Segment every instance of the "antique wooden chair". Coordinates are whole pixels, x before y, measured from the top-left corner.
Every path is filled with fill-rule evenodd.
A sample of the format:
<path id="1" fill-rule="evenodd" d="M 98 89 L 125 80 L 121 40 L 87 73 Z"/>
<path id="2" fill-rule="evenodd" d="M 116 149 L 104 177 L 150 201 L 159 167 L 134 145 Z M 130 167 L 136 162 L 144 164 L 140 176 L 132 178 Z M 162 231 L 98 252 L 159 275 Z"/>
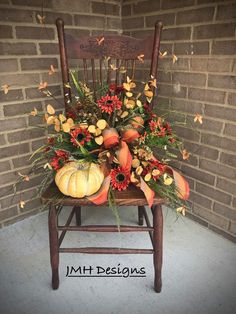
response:
<path id="1" fill-rule="evenodd" d="M 55 201 L 54 195 L 60 193 L 53 182 L 46 190 L 42 196 L 43 202 L 49 203 L 49 230 L 50 254 L 52 273 L 52 288 L 56 290 L 59 286 L 59 253 L 121 254 L 153 254 L 155 278 L 154 283 L 155 291 L 160 293 L 162 285 L 161 272 L 162 268 L 163 236 L 163 224 L 162 205 L 165 201 L 157 196 L 154 200 L 151 210 L 153 215 L 153 227 L 151 224 L 144 206 L 148 204 L 142 191 L 134 186 L 130 186 L 127 190 L 115 193 L 117 205 L 134 206 L 138 206 L 138 222 L 139 226 L 132 226 L 122 225 L 119 232 L 141 232 L 145 231 L 149 232 L 153 249 L 145 249 L 98 247 L 63 248 L 61 245 L 67 231 L 108 232 L 118 232 L 117 225 L 81 225 L 81 206 L 95 206 L 87 198 L 77 199 L 63 196 Z M 64 34 L 64 23 L 62 19 L 57 19 L 56 24 L 58 32 L 62 77 L 64 92 L 65 105 L 66 111 L 71 100 L 71 91 L 68 87 L 69 78 L 68 65 L 68 58 L 77 58 L 82 59 L 84 79 L 88 80 L 88 61 L 91 65 L 92 81 L 94 87 L 96 83 L 95 72 L 95 59 L 99 59 L 99 80 L 103 81 L 102 61 L 102 57 L 108 56 L 116 60 L 117 66 L 123 62 L 124 66 L 128 68 L 128 61 L 131 65 L 131 78 L 135 70 L 135 63 L 139 55 L 144 54 L 145 59 L 151 59 L 151 64 L 150 75 L 156 78 L 157 72 L 160 38 L 162 26 L 161 22 L 156 22 L 154 35 L 146 39 L 137 39 L 126 36 L 104 36 L 104 41 L 99 45 L 97 36 L 76 39 Z M 58 214 L 63 206 L 73 206 L 72 210 L 65 225 L 64 226 L 58 225 Z M 108 69 L 107 82 L 109 83 L 111 79 L 111 71 Z M 76 226 L 71 226 L 71 221 L 75 214 Z M 119 80 L 118 71 L 116 71 L 116 83 Z M 144 218 L 147 226 L 143 226 Z"/>

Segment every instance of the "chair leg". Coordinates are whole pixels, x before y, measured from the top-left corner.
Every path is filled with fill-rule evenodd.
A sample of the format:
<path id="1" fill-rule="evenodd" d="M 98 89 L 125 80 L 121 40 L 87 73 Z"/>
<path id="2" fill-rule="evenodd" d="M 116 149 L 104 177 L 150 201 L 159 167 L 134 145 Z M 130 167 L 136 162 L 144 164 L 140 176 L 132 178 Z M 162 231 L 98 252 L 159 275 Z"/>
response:
<path id="1" fill-rule="evenodd" d="M 77 226 L 81 226 L 81 207 L 79 206 L 75 206 L 75 210 L 76 224 Z"/>
<path id="2" fill-rule="evenodd" d="M 143 206 L 138 206 L 138 224 L 141 226 L 143 226 L 144 221 L 143 210 L 142 211 Z"/>
<path id="3" fill-rule="evenodd" d="M 52 273 L 52 287 L 54 290 L 59 288 L 59 274 L 58 270 L 59 264 L 59 244 L 58 239 L 57 218 L 57 209 L 55 205 L 51 204 L 50 206 L 49 213 L 49 218 L 48 222 L 49 230 L 49 235 L 50 253 L 50 257 Z"/>
<path id="4" fill-rule="evenodd" d="M 153 226 L 154 230 L 153 235 L 154 255 L 153 254 L 154 262 L 154 270 L 155 274 L 154 285 L 155 291 L 159 293 L 161 292 L 162 284 L 162 272 L 163 252 L 163 218 L 162 209 L 161 205 L 155 205 L 157 206 L 153 206 Z"/>

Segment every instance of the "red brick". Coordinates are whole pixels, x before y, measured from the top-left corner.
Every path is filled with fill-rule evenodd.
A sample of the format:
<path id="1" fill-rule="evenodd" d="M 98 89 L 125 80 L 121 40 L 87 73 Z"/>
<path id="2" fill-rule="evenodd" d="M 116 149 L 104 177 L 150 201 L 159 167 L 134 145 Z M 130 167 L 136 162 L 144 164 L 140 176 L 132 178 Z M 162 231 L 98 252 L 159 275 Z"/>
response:
<path id="1" fill-rule="evenodd" d="M 193 114 L 200 113 L 202 112 L 203 104 L 199 103 L 192 102 L 188 100 L 183 100 L 173 99 L 172 101 L 171 99 L 170 109 L 176 111 L 176 110 L 179 111 L 186 113 L 191 113 Z M 193 119 L 194 118 L 190 119 L 193 120 Z"/>
<path id="2" fill-rule="evenodd" d="M 29 152 L 29 145 L 28 143 L 24 143 L 22 144 L 18 144 L 6 147 L 0 151 L 0 158 L 5 158 L 15 156 L 19 154 L 21 154 Z"/>
<path id="3" fill-rule="evenodd" d="M 12 27 L 7 25 L 0 25 L 0 38 L 2 39 L 7 38 L 5 39 L 9 38 L 13 38 L 13 36 Z"/>
<path id="4" fill-rule="evenodd" d="M 219 5 L 217 11 L 216 19 L 219 20 L 235 19 L 236 5 L 235 3 L 231 3 L 233 4 L 221 5 Z"/>
<path id="5" fill-rule="evenodd" d="M 195 73 L 183 72 L 174 72 L 173 75 L 173 82 L 182 84 L 183 85 L 203 86 L 205 86 L 206 82 L 206 75 L 204 74 Z"/>
<path id="6" fill-rule="evenodd" d="M 231 124 L 227 123 L 226 122 L 224 130 L 224 134 L 232 137 L 236 137 L 236 125 Z"/>
<path id="7" fill-rule="evenodd" d="M 3 55 L 12 55 L 10 56 L 17 55 L 35 55 L 37 54 L 36 47 L 34 43 L 11 43 L 3 42 L 5 43 L 0 43 L 0 54 Z"/>
<path id="8" fill-rule="evenodd" d="M 200 138 L 200 133 L 197 131 L 187 128 L 181 126 L 177 126 L 176 124 L 175 129 L 176 131 L 178 136 L 183 137 L 185 139 L 192 141 L 198 142 Z"/>
<path id="9" fill-rule="evenodd" d="M 213 206 L 213 211 L 214 211 L 219 214 L 231 220 L 236 220 L 236 210 L 233 210 L 233 209 L 222 204 L 216 203 Z"/>
<path id="10" fill-rule="evenodd" d="M 214 11 L 214 7 L 204 7 L 206 8 L 195 9 L 182 11 L 177 13 L 177 18 L 176 23 L 179 24 L 191 24 L 201 22 L 199 23 L 211 21 L 213 19 Z"/>
<path id="11" fill-rule="evenodd" d="M 22 90 L 18 89 L 16 90 L 8 90 L 10 91 L 6 94 L 2 93 L 0 93 L 0 101 L 3 102 L 13 101 L 22 100 L 23 98 Z"/>
<path id="12" fill-rule="evenodd" d="M 22 200 L 26 201 L 36 196 L 36 189 L 32 189 L 30 190 L 22 192 L 24 193 L 17 194 L 12 197 L 12 196 L 7 197 L 0 200 L 1 208 L 6 208 L 17 204 Z"/>
<path id="13" fill-rule="evenodd" d="M 24 87 L 28 85 L 35 85 L 35 83 L 38 87 L 40 80 L 39 74 L 29 73 L 25 74 L 19 73 L 21 74 L 11 74 L 2 76 L 0 76 L 0 86 L 5 84 L 9 84 L 9 82 L 11 86 L 18 86 L 16 87 L 22 86 Z M 38 84 L 37 83 L 38 81 Z"/>
<path id="14" fill-rule="evenodd" d="M 96 14 L 96 13 L 99 14 L 110 15 L 114 15 L 118 16 L 120 11 L 120 9 L 119 5 L 109 3 L 105 3 L 104 5 L 100 2 L 92 2 L 92 12 Z"/>
<path id="15" fill-rule="evenodd" d="M 138 3 L 134 3 L 133 6 L 133 13 L 136 14 L 142 14 L 156 11 L 160 9 L 160 0 L 156 0 L 154 1 L 139 1 Z"/>
<path id="16" fill-rule="evenodd" d="M 49 98 L 39 90 L 38 91 L 38 87 L 33 87 L 31 88 L 26 88 L 25 91 L 26 95 L 26 99 L 43 98 Z M 55 97 L 61 95 L 61 90 L 59 86 L 58 85 L 56 86 L 51 86 L 49 87 L 51 94 Z"/>
<path id="17" fill-rule="evenodd" d="M 190 201 L 193 202 L 194 207 L 193 208 L 198 205 L 195 204 L 197 204 L 206 208 L 210 209 L 212 205 L 212 200 L 211 200 L 203 195 L 196 193 L 192 191 L 191 190 L 190 197 Z"/>
<path id="18" fill-rule="evenodd" d="M 62 11 L 60 12 L 69 11 L 74 13 L 77 12 L 82 12 L 80 13 L 90 12 L 90 1 L 86 0 L 66 0 L 68 1 L 62 0 L 55 0 L 57 1 L 53 1 L 53 7 L 54 11 Z M 100 5 L 104 5 L 104 1 L 103 4 Z"/>
<path id="19" fill-rule="evenodd" d="M 131 5 L 126 5 L 122 4 L 121 13 L 121 15 L 122 17 L 131 15 Z"/>
<path id="20" fill-rule="evenodd" d="M 21 10 L 13 9 L 5 8 L 7 9 L 1 8 L 0 13 L 0 19 L 1 21 L 10 22 L 11 25 L 11 22 L 17 22 L 28 23 L 33 22 L 33 15 L 31 10 Z"/>
<path id="21" fill-rule="evenodd" d="M 188 97 L 191 99 L 199 101 L 207 102 L 220 103 L 224 104 L 225 96 L 225 92 L 206 89 L 190 88 L 189 89 Z"/>
<path id="22" fill-rule="evenodd" d="M 232 197 L 230 197 L 232 196 L 221 191 L 216 189 L 216 188 L 211 187 L 201 183 L 196 182 L 196 191 L 208 197 L 218 201 L 222 203 L 230 205 Z"/>
<path id="23" fill-rule="evenodd" d="M 195 206 L 194 209 L 194 213 L 205 219 L 209 222 L 220 227 L 220 228 L 224 228 L 226 231 L 229 225 L 229 221 L 221 216 L 211 211 L 207 210 L 206 209 L 199 206 Z"/>
<path id="24" fill-rule="evenodd" d="M 6 142 L 4 135 L 2 135 L 4 134 L 0 135 L 0 145 L 4 145 Z"/>
<path id="25" fill-rule="evenodd" d="M 199 164 L 201 169 L 203 170 L 207 170 L 208 172 L 212 172 L 222 177 L 231 179 L 232 180 L 236 180 L 236 169 L 234 169 L 231 167 L 226 166 L 221 164 L 218 162 L 214 162 L 209 160 L 201 159 Z"/>
<path id="26" fill-rule="evenodd" d="M 182 58 L 180 57 L 174 65 L 172 61 L 170 58 L 164 58 L 159 60 L 158 68 L 161 70 L 163 70 L 166 72 L 170 71 L 183 70 L 188 70 L 189 68 L 189 60 L 186 58 Z M 168 49 L 163 49 L 164 47 L 162 49 L 163 52 L 167 50 Z M 169 54 L 171 54 L 171 50 L 169 50 Z"/>
<path id="27" fill-rule="evenodd" d="M 1 161 L 0 164 L 0 170 L 1 174 L 3 172 L 5 172 L 11 169 L 11 168 L 10 164 L 8 160 L 4 161 Z"/>
<path id="28" fill-rule="evenodd" d="M 94 16 L 96 15 L 91 16 L 87 15 L 75 15 L 74 17 L 75 21 L 75 25 L 78 26 L 90 27 L 97 28 L 104 28 L 105 26 L 105 18 L 100 16 Z"/>
<path id="29" fill-rule="evenodd" d="M 43 26 L 36 27 L 28 26 L 16 26 L 16 34 L 17 38 L 24 39 L 47 39 L 47 40 L 54 39 L 55 37 L 55 33 L 53 28 L 47 28 Z"/>
<path id="30" fill-rule="evenodd" d="M 3 108 L 5 117 L 10 116 L 8 117 L 19 115 L 23 115 L 28 114 L 35 108 L 40 111 L 42 111 L 42 104 L 39 102 L 31 102 L 27 103 L 22 103 L 11 105 L 5 105 Z"/>
<path id="31" fill-rule="evenodd" d="M 236 121 L 236 109 L 227 108 L 224 106 L 218 106 L 210 105 L 206 104 L 205 107 L 205 115 L 210 116 L 208 117 L 213 117 L 218 118 L 224 120 Z"/>
<path id="32" fill-rule="evenodd" d="M 215 55 L 234 55 L 236 50 L 236 40 L 224 40 L 220 41 L 213 41 L 212 50 L 212 54 Z"/>
<path id="33" fill-rule="evenodd" d="M 12 218 L 5 221 L 4 222 L 4 226 L 6 226 L 11 225 L 24 219 L 30 216 L 32 216 L 38 213 L 39 211 L 40 213 L 40 209 L 38 208 L 36 209 L 35 209 L 31 211 L 25 213 Z"/>
<path id="34" fill-rule="evenodd" d="M 122 22 L 120 18 L 107 17 L 107 28 L 110 29 L 121 29 L 122 27 Z"/>
<path id="35" fill-rule="evenodd" d="M 32 210 L 36 208 L 38 208 L 42 206 L 41 200 L 38 198 L 36 199 L 34 199 L 26 202 L 26 205 L 24 206 L 25 207 L 19 210 L 24 213 L 25 212 L 31 211 Z"/>
<path id="36" fill-rule="evenodd" d="M 196 39 L 205 39 L 209 38 L 210 39 L 215 38 L 230 37 L 234 37 L 235 29 L 235 23 L 226 23 L 224 24 L 213 24 L 197 26 L 194 27 L 194 31 L 193 38 Z"/>
<path id="37" fill-rule="evenodd" d="M 208 55 L 209 53 L 209 42 L 207 41 L 203 42 L 192 42 L 185 43 L 187 42 L 174 43 L 174 53 L 177 55 Z"/>
<path id="38" fill-rule="evenodd" d="M 192 58 L 190 61 L 190 69 L 194 71 L 213 72 L 230 72 L 231 66 L 231 59 L 227 58 L 221 59 L 223 58 L 211 58 L 207 57 L 209 58 Z"/>
<path id="39" fill-rule="evenodd" d="M 236 83 L 236 76 L 230 75 L 215 75 L 211 74 L 210 76 L 209 74 L 208 85 L 210 87 L 230 89 L 235 89 Z"/>
<path id="40" fill-rule="evenodd" d="M 71 25 L 73 24 L 72 15 L 70 14 L 55 12 L 46 12 L 45 15 L 45 25 L 50 24 L 56 25 L 55 24 L 55 22 L 57 18 L 59 18 L 63 19 L 65 25 Z M 40 15 L 42 15 L 42 13 L 43 12 L 39 11 L 35 13 L 37 17 L 38 13 Z M 38 18 L 36 18 L 38 24 L 40 24 L 40 22 Z"/>
<path id="41" fill-rule="evenodd" d="M 164 96 L 174 97 L 181 98 L 185 98 L 187 93 L 187 88 L 182 86 L 176 85 L 159 84 L 158 87 L 158 91 L 159 95 Z"/>
<path id="42" fill-rule="evenodd" d="M 162 1 L 162 4 L 161 9 L 166 9 L 179 8 L 193 5 L 194 4 L 194 0 L 164 0 L 166 1 Z"/>
<path id="43" fill-rule="evenodd" d="M 201 182 L 208 183 L 213 185 L 214 183 L 215 178 L 214 175 L 209 174 L 205 172 L 198 168 L 194 167 L 194 168 L 189 166 L 186 164 L 182 164 L 181 170 L 185 173 L 190 177 L 195 179 Z"/>
<path id="44" fill-rule="evenodd" d="M 190 39 L 191 29 L 190 27 L 179 27 L 175 28 L 164 28 L 162 34 L 162 40 L 185 40 Z"/>
<path id="45" fill-rule="evenodd" d="M 17 61 L 16 59 L 0 59 L 0 71 L 1 73 L 6 72 L 16 72 L 18 70 L 18 66 Z"/>
<path id="46" fill-rule="evenodd" d="M 31 6 L 41 7 L 42 5 L 42 3 L 38 0 L 11 0 L 12 4 L 20 6 L 28 6 L 33 7 Z M 51 8 L 52 6 L 52 0 L 48 0 L 43 4 L 44 8 Z"/>
<path id="47" fill-rule="evenodd" d="M 59 47 L 58 43 L 40 43 L 39 45 L 40 53 L 43 55 L 58 55 L 59 53 Z"/>
<path id="48" fill-rule="evenodd" d="M 228 104 L 232 106 L 236 106 L 236 93 L 229 93 L 228 96 Z"/>
<path id="49" fill-rule="evenodd" d="M 222 129 L 223 127 L 223 122 L 208 119 L 205 115 L 203 121 L 203 124 L 195 123 L 193 121 L 194 120 L 193 116 L 188 116 L 187 115 L 186 120 L 187 125 L 193 125 L 193 122 L 194 124 L 194 129 L 199 130 L 204 130 L 212 132 L 217 134 L 217 136 Z M 195 112 L 196 114 L 196 111 Z"/>
<path id="50" fill-rule="evenodd" d="M 11 143 L 19 142 L 28 140 L 45 136 L 45 132 L 43 129 L 35 128 L 36 129 L 31 128 L 25 130 L 16 132 L 8 133 L 7 138 L 8 136 L 8 141 Z"/>
<path id="51" fill-rule="evenodd" d="M 42 58 L 36 57 L 38 58 L 25 58 L 20 60 L 21 68 L 23 71 L 26 70 L 48 70 L 50 67 L 50 65 L 54 65 L 55 69 L 58 67 L 57 59 L 55 58 Z"/>
<path id="52" fill-rule="evenodd" d="M 195 144 L 197 143 L 193 143 L 187 142 L 185 140 L 185 146 L 188 151 L 192 154 L 195 154 L 203 157 L 208 159 L 217 160 L 219 155 L 219 151 L 215 149 L 205 146 L 201 144 L 202 145 Z"/>
<path id="53" fill-rule="evenodd" d="M 146 26 L 149 27 L 154 27 L 155 23 L 158 21 L 162 21 L 163 25 L 165 26 L 169 25 L 173 25 L 175 20 L 175 14 L 173 13 L 169 13 L 167 14 L 159 14 L 145 17 L 146 21 Z"/>
<path id="54" fill-rule="evenodd" d="M 229 232 L 230 230 L 231 233 L 230 228 L 229 226 L 229 230 L 228 232 L 226 229 L 226 231 L 223 230 L 217 227 L 210 224 L 209 224 L 208 228 L 218 234 L 231 241 L 235 243 L 236 241 L 236 237 L 234 236 L 230 233 Z M 233 222 L 228 222 L 231 223 Z"/>
<path id="55" fill-rule="evenodd" d="M 234 140 L 219 136 L 211 134 L 202 134 L 201 138 L 201 142 L 206 144 L 209 145 L 224 149 L 224 150 L 235 151 L 236 140 Z"/>
<path id="56" fill-rule="evenodd" d="M 217 178 L 216 187 L 217 187 L 222 190 L 226 192 L 231 193 L 233 196 L 236 192 L 236 182 L 233 182 L 219 177 Z"/>
<path id="57" fill-rule="evenodd" d="M 25 128 L 27 125 L 25 117 L 24 117 L 9 119 L 0 120 L 0 131 L 3 132 L 10 130 L 14 129 L 12 128 L 16 129 Z"/>
<path id="58" fill-rule="evenodd" d="M 131 29 L 140 28 L 144 27 L 144 18 L 142 17 L 138 18 L 138 20 L 135 16 L 134 18 L 127 18 L 122 20 L 122 28 L 127 29 Z M 154 25 L 153 23 L 152 27 Z"/>
<path id="59" fill-rule="evenodd" d="M 230 154 L 223 152 L 222 151 L 220 158 L 220 160 L 222 163 L 232 167 L 235 167 L 236 169 L 236 155 L 234 154 Z"/>
<path id="60" fill-rule="evenodd" d="M 2 211 L 1 209 L 0 213 L 0 221 L 2 221 L 12 217 L 16 215 L 17 215 L 17 206 L 12 206 L 14 207 L 11 207 L 7 209 Z"/>

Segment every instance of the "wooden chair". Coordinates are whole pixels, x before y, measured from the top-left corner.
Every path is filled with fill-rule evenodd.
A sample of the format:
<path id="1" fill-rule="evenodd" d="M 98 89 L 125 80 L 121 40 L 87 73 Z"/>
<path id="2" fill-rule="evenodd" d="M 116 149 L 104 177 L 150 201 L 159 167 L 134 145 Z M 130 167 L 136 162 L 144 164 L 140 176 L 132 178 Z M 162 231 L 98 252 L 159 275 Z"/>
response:
<path id="1" fill-rule="evenodd" d="M 119 232 L 148 232 L 154 249 L 142 249 L 99 247 L 62 248 L 61 245 L 67 231 L 108 232 L 118 232 L 117 225 L 81 225 L 81 206 L 95 206 L 87 198 L 78 199 L 62 196 L 55 200 L 54 195 L 60 193 L 55 184 L 53 182 L 42 195 L 43 202 L 49 203 L 49 232 L 50 254 L 52 273 L 52 288 L 56 290 L 59 286 L 59 253 L 78 253 L 101 254 L 153 254 L 154 270 L 155 273 L 154 286 L 156 292 L 160 292 L 162 285 L 161 272 L 162 268 L 163 236 L 163 224 L 162 205 L 165 201 L 157 196 L 151 209 L 153 216 L 153 227 L 150 222 L 145 207 L 147 202 L 142 191 L 134 186 L 130 186 L 127 190 L 115 193 L 117 205 L 134 206 L 138 206 L 138 222 L 139 226 L 132 226 L 122 225 Z M 64 32 L 64 23 L 62 19 L 57 19 L 56 24 L 58 32 L 62 77 L 66 111 L 71 100 L 71 91 L 67 86 L 69 81 L 68 62 L 68 58 L 79 58 L 83 60 L 84 72 L 84 79 L 88 80 L 88 58 L 91 65 L 92 81 L 94 87 L 96 82 L 95 73 L 95 59 L 99 59 L 99 81 L 103 80 L 102 62 L 101 60 L 104 55 L 115 59 L 117 67 L 122 61 L 126 68 L 130 62 L 131 66 L 131 76 L 133 76 L 138 55 L 144 54 L 145 59 L 151 59 L 151 64 L 150 75 L 156 78 L 159 52 L 160 37 L 162 26 L 161 22 L 156 22 L 154 37 L 150 37 L 146 39 L 137 39 L 126 36 L 104 36 L 104 42 L 99 45 L 97 36 L 75 39 L 70 36 L 66 36 Z M 58 225 L 58 214 L 63 206 L 73 206 L 72 210 L 65 225 L 64 226 Z M 75 214 L 76 226 L 71 226 L 70 224 Z M 111 79 L 111 71 L 108 71 L 107 82 L 109 83 Z M 116 73 L 116 83 L 120 79 Z M 144 218 L 147 226 L 143 226 Z"/>

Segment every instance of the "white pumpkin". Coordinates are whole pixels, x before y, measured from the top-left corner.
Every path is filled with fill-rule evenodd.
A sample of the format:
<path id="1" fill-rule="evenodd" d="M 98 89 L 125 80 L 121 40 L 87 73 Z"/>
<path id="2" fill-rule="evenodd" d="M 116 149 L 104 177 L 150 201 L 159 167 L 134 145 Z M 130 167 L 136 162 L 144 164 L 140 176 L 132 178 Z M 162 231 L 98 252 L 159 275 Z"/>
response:
<path id="1" fill-rule="evenodd" d="M 98 191 L 104 179 L 104 175 L 98 164 L 93 163 L 89 163 L 69 162 L 57 171 L 55 178 L 55 182 L 60 191 L 65 195 L 77 198 L 82 198 L 86 196 L 90 196 Z"/>

